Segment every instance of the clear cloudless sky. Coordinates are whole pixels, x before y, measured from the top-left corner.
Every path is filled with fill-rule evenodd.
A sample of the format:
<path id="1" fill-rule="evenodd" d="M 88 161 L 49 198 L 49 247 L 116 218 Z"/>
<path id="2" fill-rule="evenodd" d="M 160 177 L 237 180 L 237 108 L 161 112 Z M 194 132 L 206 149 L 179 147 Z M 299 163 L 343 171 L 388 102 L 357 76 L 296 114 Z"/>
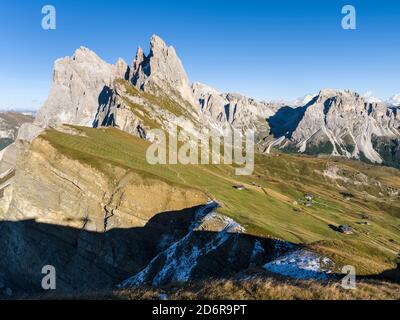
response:
<path id="1" fill-rule="evenodd" d="M 400 92 L 400 1 L 394 0 L 279 0 L 243 0 L 239 1 L 209 0 L 155 0 L 149 1 L 139 0 L 44 0 L 0 0 L 0 109 L 11 108 L 39 108 L 45 100 L 51 87 L 53 61 L 60 57 L 70 55 L 81 45 L 88 47 L 109 63 L 114 63 L 120 56 L 130 64 L 139 45 L 147 52 L 151 35 L 156 34 L 175 47 L 185 67 L 191 81 L 199 81 L 212 85 L 221 91 L 238 92 L 254 98 L 267 100 L 292 99 L 312 93 L 317 93 L 322 87 L 347 88 L 363 93 L 371 91 L 373 95 L 385 99 Z M 48 4 L 54 5 L 57 11 L 57 30 L 46 31 L 41 28 L 42 7 Z M 357 8 L 357 30 L 343 30 L 341 26 L 342 15 L 341 10 L 347 3 Z"/>

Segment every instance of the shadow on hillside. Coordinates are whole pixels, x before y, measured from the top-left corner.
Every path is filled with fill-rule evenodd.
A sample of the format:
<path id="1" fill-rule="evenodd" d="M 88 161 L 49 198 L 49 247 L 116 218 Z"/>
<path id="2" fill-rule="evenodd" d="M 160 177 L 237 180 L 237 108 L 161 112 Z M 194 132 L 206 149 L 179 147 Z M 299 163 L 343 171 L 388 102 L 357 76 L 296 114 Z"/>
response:
<path id="1" fill-rule="evenodd" d="M 57 287 L 56 294 L 65 293 L 80 293 L 111 289 L 124 280 L 140 272 L 154 257 L 187 234 L 200 206 L 179 211 L 161 213 L 151 218 L 145 226 L 126 229 L 112 229 L 104 233 L 90 231 L 57 225 L 52 225 L 29 220 L 14 222 L 4 221 L 0 223 L 0 274 L 3 278 L 6 287 L 12 288 L 14 295 L 20 297 L 43 293 L 41 283 L 44 276 L 41 272 L 44 265 L 53 265 L 57 273 Z M 249 268 L 250 262 L 262 265 L 274 250 L 273 241 L 266 239 L 230 232 L 228 241 L 224 242 L 215 250 L 207 247 L 206 254 L 192 263 L 197 263 L 193 270 L 197 279 L 222 276 Z M 192 232 L 188 245 L 178 247 L 176 253 L 187 257 L 195 246 L 198 249 L 211 244 L 217 244 L 219 232 L 199 231 Z M 262 257 L 253 257 L 255 242 L 266 250 Z M 161 267 L 166 258 L 159 257 L 151 272 Z"/>
<path id="2" fill-rule="evenodd" d="M 110 291 L 123 281 L 137 274 L 149 265 L 148 271 L 143 278 L 150 283 L 159 276 L 161 269 L 163 276 L 159 280 L 158 285 L 166 285 L 177 280 L 189 270 L 191 280 L 198 281 L 210 279 L 226 279 L 249 268 L 259 268 L 276 256 L 277 241 L 238 233 L 197 230 L 189 234 L 201 206 L 176 211 L 160 213 L 151 218 L 145 226 L 126 229 L 112 229 L 106 232 L 95 232 L 63 226 L 40 223 L 33 220 L 27 220 L 15 222 L 5 221 L 0 222 L 0 299 L 3 288 L 12 288 L 14 297 L 22 298 L 43 295 L 49 298 L 68 294 L 72 296 L 83 296 L 87 293 Z M 44 276 L 41 272 L 45 265 L 53 265 L 57 273 L 57 290 L 45 293 L 40 284 Z M 385 279 L 392 281 L 399 281 L 399 268 L 372 277 L 380 280 Z M 209 213 L 214 208 L 208 208 L 202 215 Z M 209 225 L 208 230 L 212 230 L 213 226 Z M 282 253 L 289 248 L 283 248 Z"/>
<path id="3" fill-rule="evenodd" d="M 336 232 L 340 232 L 339 233 L 341 232 L 339 228 L 339 227 L 336 226 L 332 224 L 327 225 L 329 226 L 329 228 Z"/>
<path id="4" fill-rule="evenodd" d="M 399 283 L 400 285 L 400 263 L 397 263 L 397 267 L 393 269 L 389 270 L 387 270 L 377 275 L 372 277 L 372 278 L 380 280 L 387 280 L 393 282 Z"/>
<path id="5" fill-rule="evenodd" d="M 295 107 L 285 106 L 281 108 L 272 116 L 267 119 L 272 135 L 273 133 L 274 138 L 278 138 L 284 136 L 287 138 L 290 138 L 300 122 L 303 118 L 306 111 L 308 107 L 316 102 L 317 97 L 313 99 L 305 105 L 300 107 Z"/>
<path id="6" fill-rule="evenodd" d="M 98 97 L 98 108 L 93 122 L 92 125 L 93 128 L 97 128 L 101 126 L 114 126 L 115 124 L 114 114 L 109 107 L 112 102 L 113 92 L 113 90 L 109 87 L 108 86 L 104 86 Z M 102 123 L 99 123 L 99 118 L 100 114 L 103 114 L 103 118 Z"/>

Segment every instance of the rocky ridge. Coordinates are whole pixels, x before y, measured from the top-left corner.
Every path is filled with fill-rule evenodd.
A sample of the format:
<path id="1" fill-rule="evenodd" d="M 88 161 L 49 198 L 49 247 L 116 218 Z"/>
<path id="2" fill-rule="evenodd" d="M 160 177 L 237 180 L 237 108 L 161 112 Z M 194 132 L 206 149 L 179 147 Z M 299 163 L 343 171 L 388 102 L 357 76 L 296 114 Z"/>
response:
<path id="1" fill-rule="evenodd" d="M 280 146 L 285 149 L 314 154 L 325 154 L 365 160 L 375 163 L 384 163 L 395 166 L 399 166 L 400 115 L 397 109 L 389 107 L 382 103 L 374 102 L 367 102 L 359 94 L 346 90 L 334 90 L 324 89 L 306 105 L 298 108 L 282 108 L 273 116 L 268 119 L 275 138 L 286 138 L 280 140 Z"/>
<path id="2" fill-rule="evenodd" d="M 241 130 L 255 130 L 259 151 L 270 152 L 272 147 L 279 147 L 285 150 L 315 154 L 324 154 L 366 160 L 375 163 L 383 163 L 396 166 L 399 161 L 399 115 L 398 108 L 381 102 L 373 102 L 354 92 L 342 90 L 323 89 L 316 97 L 308 96 L 290 105 L 272 102 L 260 102 L 234 93 L 221 93 L 207 85 L 196 83 L 191 84 L 182 63 L 173 47 L 169 46 L 158 36 L 153 36 L 150 41 L 150 51 L 146 55 L 139 46 L 131 67 L 120 58 L 114 66 L 106 63 L 93 52 L 86 48 L 80 47 L 73 56 L 57 60 L 55 64 L 52 90 L 46 103 L 38 113 L 33 125 L 26 124 L 20 129 L 19 138 L 30 141 L 48 126 L 57 126 L 63 123 L 96 127 L 105 126 L 114 126 L 142 138 L 148 139 L 147 131 L 154 127 L 169 130 L 171 124 L 182 126 L 188 132 L 199 135 L 204 127 L 220 130 L 231 127 Z"/>
<path id="3" fill-rule="evenodd" d="M 183 66 L 174 49 L 168 46 L 157 36 L 151 38 L 150 54 L 146 55 L 139 48 L 131 67 L 120 58 L 115 65 L 110 65 L 86 48 L 80 48 L 73 55 L 56 61 L 52 90 L 43 108 L 39 111 L 33 124 L 23 125 L 19 131 L 18 140 L 2 154 L 8 175 L 14 170 L 12 184 L 8 184 L 1 202 L 0 242 L 4 252 L 0 260 L 0 266 L 8 272 L 5 277 L 17 288 L 30 287 L 37 290 L 41 274 L 36 271 L 45 262 L 63 270 L 62 287 L 67 291 L 110 287 L 131 277 L 127 285 L 152 283 L 156 285 L 176 281 L 218 275 L 243 270 L 252 265 L 262 266 L 274 257 L 276 242 L 245 235 L 244 228 L 231 219 L 211 211 L 205 194 L 196 190 L 169 184 L 161 179 L 144 177 L 140 172 L 132 172 L 121 166 L 105 162 L 106 171 L 65 156 L 45 139 L 44 129 L 53 127 L 70 135 L 85 135 L 67 124 L 99 128 L 115 127 L 146 140 L 152 140 L 148 129 L 157 128 L 169 130 L 172 125 L 178 125 L 193 134 L 200 134 L 203 127 L 221 129 L 232 127 L 242 130 L 255 130 L 263 152 L 270 152 L 272 146 L 298 152 L 306 152 L 356 158 L 381 163 L 398 163 L 399 116 L 398 110 L 376 102 L 367 102 L 355 92 L 325 89 L 301 106 L 286 106 L 275 103 L 259 102 L 238 94 L 222 93 L 206 85 L 195 83 L 191 86 Z M 334 169 L 324 172 L 328 179 L 336 178 L 338 171 Z M 26 266 L 32 264 L 37 269 L 27 273 Z M 18 266 L 13 270 L 10 264 Z"/>

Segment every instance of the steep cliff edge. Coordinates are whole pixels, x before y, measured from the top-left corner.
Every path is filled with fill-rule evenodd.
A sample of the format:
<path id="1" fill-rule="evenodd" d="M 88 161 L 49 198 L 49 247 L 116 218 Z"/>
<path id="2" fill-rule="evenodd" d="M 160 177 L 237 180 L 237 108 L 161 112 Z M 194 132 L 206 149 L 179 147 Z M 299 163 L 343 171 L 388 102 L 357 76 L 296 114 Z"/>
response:
<path id="1" fill-rule="evenodd" d="M 22 154 L 17 164 L 14 183 L 8 189 L 12 195 L 8 211 L 0 213 L 0 245 L 2 249 L 0 268 L 5 276 L 6 285 L 16 293 L 41 292 L 41 268 L 46 265 L 54 265 L 58 273 L 59 292 L 93 292 L 100 289 L 108 289 L 128 279 L 132 280 L 131 284 L 163 284 L 174 281 L 220 277 L 241 272 L 254 265 L 259 267 L 273 259 L 279 251 L 275 244 L 279 238 L 294 245 L 290 248 L 308 246 L 323 257 L 329 257 L 340 265 L 353 264 L 361 274 L 374 274 L 393 268 L 393 260 L 399 249 L 398 216 L 400 183 L 398 170 L 387 168 L 380 169 L 354 162 L 345 163 L 282 154 L 278 156 L 256 156 L 256 172 L 250 177 L 236 177 L 231 165 L 216 166 L 176 165 L 153 166 L 147 163 L 145 155 L 149 142 L 113 128 L 93 128 L 70 126 L 64 126 L 57 129 L 46 129 Z M 352 235 L 343 235 L 337 232 L 335 226 L 346 223 L 356 232 Z M 209 208 L 203 206 L 210 198 L 221 205 L 217 208 Z M 310 204 L 303 199 L 305 193 L 313 193 L 314 199 Z M 246 190 L 239 191 L 231 186 L 243 184 Z M 364 216 L 368 217 L 368 224 L 361 223 Z"/>
<path id="2" fill-rule="evenodd" d="M 13 190 L 13 197 L 8 212 L 2 217 L 8 220 L 34 219 L 39 222 L 70 226 L 79 228 L 83 226 L 88 230 L 97 231 L 104 231 L 105 215 L 107 219 L 107 228 L 140 226 L 144 224 L 157 213 L 166 211 L 179 210 L 204 203 L 207 198 L 200 192 L 194 189 L 185 188 L 169 184 L 158 179 L 141 175 L 139 171 L 135 171 L 104 161 L 100 169 L 92 164 L 85 163 L 70 157 L 67 152 L 61 152 L 46 139 L 46 132 L 32 142 L 31 146 L 27 149 L 17 162 L 15 181 L 12 186 Z M 83 133 L 68 127 L 64 127 L 65 131 L 73 135 L 82 135 Z M 84 158 L 86 153 L 82 152 L 79 156 Z"/>
<path id="3" fill-rule="evenodd" d="M 324 89 L 306 105 L 298 108 L 284 108 L 268 119 L 275 138 L 282 138 L 279 143 L 283 149 L 316 155 L 325 154 L 365 160 L 374 163 L 383 163 L 387 165 L 398 167 L 400 163 L 400 153 L 399 149 L 400 137 L 400 119 L 398 109 L 389 107 L 379 102 L 369 102 L 358 94 L 348 90 L 340 90 Z"/>
<path id="4" fill-rule="evenodd" d="M 79 154 L 72 155 L 68 149 L 59 149 L 45 132 L 33 141 L 17 161 L 14 181 L 10 187 L 12 195 L 8 210 L 0 213 L 0 245 L 2 252 L 0 259 L 0 269 L 5 272 L 6 283 L 16 292 L 32 292 L 40 289 L 42 267 L 49 264 L 55 266 L 59 273 L 59 287 L 61 292 L 91 290 L 113 286 L 127 277 L 140 271 L 158 251 L 161 237 L 167 244 L 181 234 L 188 224 L 197 207 L 207 201 L 205 194 L 198 190 L 177 185 L 109 161 L 97 162 L 82 150 Z M 84 138 L 84 133 L 69 127 L 63 127 L 64 134 L 79 135 Z"/>

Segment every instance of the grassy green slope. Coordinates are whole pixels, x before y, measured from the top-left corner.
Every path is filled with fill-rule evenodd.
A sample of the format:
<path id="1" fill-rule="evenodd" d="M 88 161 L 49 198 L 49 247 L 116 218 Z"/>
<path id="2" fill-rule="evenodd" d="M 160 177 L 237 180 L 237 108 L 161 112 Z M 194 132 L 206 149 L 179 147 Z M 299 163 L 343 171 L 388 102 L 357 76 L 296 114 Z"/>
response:
<path id="1" fill-rule="evenodd" d="M 377 190 L 371 187 L 369 193 L 376 193 L 376 198 L 363 199 L 362 188 L 348 188 L 354 196 L 350 201 L 344 199 L 340 193 L 344 189 L 325 178 L 321 173 L 332 160 L 284 154 L 278 154 L 267 156 L 257 154 L 255 173 L 251 176 L 236 177 L 233 166 L 223 165 L 149 165 L 145 157 L 149 143 L 115 129 L 94 129 L 75 126 L 83 135 L 71 135 L 51 129 L 47 130 L 42 136 L 64 155 L 85 163 L 101 171 L 107 172 L 107 167 L 111 165 L 119 166 L 133 170 L 145 176 L 151 176 L 176 184 L 199 188 L 221 204 L 220 212 L 233 218 L 246 227 L 248 232 L 260 236 L 271 236 L 298 243 L 305 243 L 343 263 L 351 263 L 359 266 L 363 273 L 376 273 L 391 267 L 396 253 L 400 250 L 400 202 L 380 197 Z M 355 170 L 372 176 L 384 184 L 400 188 L 400 172 L 394 169 L 374 167 L 350 161 L 342 161 L 335 163 L 351 170 Z M 354 235 L 344 235 L 335 231 L 330 225 L 335 226 L 346 223 L 357 229 Z M 307 207 L 302 203 L 304 192 L 312 193 L 315 197 L 313 206 Z M 360 214 L 370 215 L 370 225 L 366 226 L 357 224 L 360 220 Z M 235 190 L 232 185 L 243 184 L 248 189 L 241 191 Z"/>

